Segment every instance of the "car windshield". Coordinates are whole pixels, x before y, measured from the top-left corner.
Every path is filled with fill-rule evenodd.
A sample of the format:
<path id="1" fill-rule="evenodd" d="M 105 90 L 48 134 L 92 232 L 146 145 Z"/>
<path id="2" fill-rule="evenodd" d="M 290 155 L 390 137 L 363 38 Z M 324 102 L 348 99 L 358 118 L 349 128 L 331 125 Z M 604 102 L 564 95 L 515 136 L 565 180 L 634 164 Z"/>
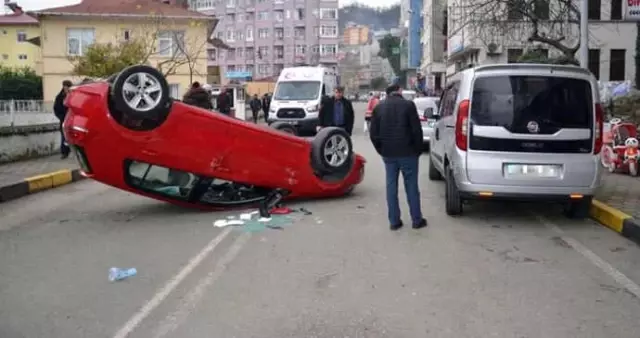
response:
<path id="1" fill-rule="evenodd" d="M 433 118 L 434 114 L 438 112 L 434 108 L 432 103 L 436 103 L 433 99 L 429 98 L 416 98 L 416 99 L 412 101 L 416 104 L 416 108 L 421 115 L 422 113 L 425 118 Z"/>
<path id="2" fill-rule="evenodd" d="M 404 99 L 408 100 L 412 100 L 416 97 L 416 93 L 411 91 L 402 91 L 402 95 Z"/>
<path id="3" fill-rule="evenodd" d="M 318 81 L 296 81 L 294 82 L 279 82 L 275 91 L 273 98 L 275 100 L 313 100 L 318 98 L 320 93 L 320 89 L 321 83 Z"/>
<path id="4" fill-rule="evenodd" d="M 592 96 L 590 82 L 580 79 L 557 77 L 533 76 L 496 76 L 476 78 L 474 85 L 471 112 L 471 120 L 475 125 L 490 126 L 501 126 L 513 132 L 522 132 L 527 133 L 527 124 L 533 122 L 539 123 L 541 132 L 546 128 L 550 131 L 565 128 L 589 128 L 592 122 Z"/>

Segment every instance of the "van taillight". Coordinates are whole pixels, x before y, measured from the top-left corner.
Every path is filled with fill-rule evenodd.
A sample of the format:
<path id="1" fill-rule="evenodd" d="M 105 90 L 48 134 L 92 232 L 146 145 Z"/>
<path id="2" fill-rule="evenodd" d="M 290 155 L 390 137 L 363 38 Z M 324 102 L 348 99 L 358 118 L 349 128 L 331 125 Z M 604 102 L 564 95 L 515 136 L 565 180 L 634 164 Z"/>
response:
<path id="1" fill-rule="evenodd" d="M 600 154 L 603 144 L 603 135 L 604 111 L 602 105 L 596 102 L 595 109 L 595 126 L 594 149 L 594 154 Z"/>
<path id="2" fill-rule="evenodd" d="M 469 114 L 470 104 L 469 100 L 462 100 L 459 105 L 455 128 L 455 134 L 456 146 L 461 150 L 467 151 L 468 131 L 468 120 Z"/>

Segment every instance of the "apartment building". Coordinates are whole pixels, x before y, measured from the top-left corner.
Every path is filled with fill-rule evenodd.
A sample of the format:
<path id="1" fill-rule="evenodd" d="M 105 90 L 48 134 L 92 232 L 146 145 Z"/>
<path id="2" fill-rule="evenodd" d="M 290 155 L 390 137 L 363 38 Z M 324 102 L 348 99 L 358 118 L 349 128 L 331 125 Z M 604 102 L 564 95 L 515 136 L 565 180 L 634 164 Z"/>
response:
<path id="1" fill-rule="evenodd" d="M 210 48 L 209 53 L 209 66 L 220 66 L 221 80 L 223 84 L 233 79 L 245 80 L 250 77 L 254 79 L 270 78 L 278 75 L 283 68 L 308 64 L 315 65 L 319 64 L 337 69 L 339 48 L 338 15 L 338 0 L 190 0 L 189 4 L 191 9 L 210 15 L 214 15 L 221 20 L 214 32 L 215 36 L 226 43 L 230 49 L 222 49 Z"/>
<path id="2" fill-rule="evenodd" d="M 446 26 L 444 14 L 446 10 L 447 0 L 424 0 L 422 15 L 423 19 L 422 48 L 422 59 L 420 65 L 420 71 L 424 74 L 427 79 L 427 87 L 431 88 L 437 85 L 441 87 L 444 85 L 444 81 L 446 77 L 446 59 L 447 45 Z"/>
<path id="3" fill-rule="evenodd" d="M 342 43 L 345 45 L 362 45 L 367 43 L 369 39 L 370 31 L 369 27 L 364 25 L 357 25 L 351 22 L 347 24 L 344 30 L 343 35 Z"/>
<path id="4" fill-rule="evenodd" d="M 530 27 L 524 23 L 521 14 L 516 11 L 509 12 L 505 20 L 523 23 L 520 27 L 514 26 L 513 30 L 505 34 L 492 33 L 492 28 L 484 25 L 481 31 L 464 21 L 470 14 L 454 9 L 464 7 L 469 0 L 448 0 L 448 25 L 447 76 L 452 75 L 471 64 L 503 63 L 514 62 L 528 50 L 535 48 L 551 57 L 556 57 L 559 53 L 547 45 L 526 42 L 530 32 Z M 589 22 L 589 68 L 600 81 L 618 81 L 634 79 L 635 67 L 634 60 L 635 52 L 636 22 L 623 22 L 623 0 L 589 0 L 588 18 Z M 562 43 L 570 45 L 575 44 L 579 39 L 579 26 L 566 24 L 561 35 L 565 37 Z M 540 7 L 540 17 L 548 16 L 554 9 L 548 5 Z M 424 0 L 430 3 L 435 0 Z"/>
<path id="5" fill-rule="evenodd" d="M 5 2 L 5 6 L 9 9 L 10 14 L 0 15 L 0 47 L 0 66 L 11 67 L 28 67 L 40 74 L 42 71 L 40 53 L 40 49 L 35 39 L 40 35 L 40 30 L 38 20 L 24 12 L 22 8 L 15 2 Z"/>

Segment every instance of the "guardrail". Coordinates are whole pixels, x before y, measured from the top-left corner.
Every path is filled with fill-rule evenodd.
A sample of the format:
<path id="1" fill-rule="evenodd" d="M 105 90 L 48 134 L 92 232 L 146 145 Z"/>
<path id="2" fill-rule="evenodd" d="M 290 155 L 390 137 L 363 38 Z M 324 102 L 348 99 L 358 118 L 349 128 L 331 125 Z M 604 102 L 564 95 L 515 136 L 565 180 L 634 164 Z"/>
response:
<path id="1" fill-rule="evenodd" d="M 0 128 L 5 127 L 17 127 L 49 124 L 59 122 L 53 113 L 53 103 L 40 100 L 0 100 Z"/>

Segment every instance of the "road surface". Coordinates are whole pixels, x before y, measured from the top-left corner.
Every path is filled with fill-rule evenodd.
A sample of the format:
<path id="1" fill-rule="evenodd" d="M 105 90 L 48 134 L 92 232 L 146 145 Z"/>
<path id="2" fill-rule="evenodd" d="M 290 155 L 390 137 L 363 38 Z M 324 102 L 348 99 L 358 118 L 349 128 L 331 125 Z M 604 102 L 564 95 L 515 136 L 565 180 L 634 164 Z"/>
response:
<path id="1" fill-rule="evenodd" d="M 618 235 L 590 221 L 571 221 L 562 217 L 559 208 L 527 204 L 475 203 L 462 217 L 452 218 L 444 214 L 443 183 L 426 180 L 427 154 L 421 160 L 422 206 L 430 226 L 420 230 L 406 228 L 391 233 L 386 220 L 383 165 L 361 130 L 363 105 L 358 103 L 359 117 L 354 138 L 355 149 L 368 159 L 366 179 L 349 198 L 295 203 L 290 206 L 307 208 L 313 215 L 294 214 L 294 222 L 281 228 L 247 233 L 234 227 L 216 228 L 213 221 L 239 212 L 213 213 L 188 210 L 130 194 L 89 180 L 0 205 L 0 338 L 65 337 L 219 337 L 223 338 L 346 337 L 536 337 L 639 337 L 640 327 L 640 248 Z M 138 268 L 138 275 L 114 284 L 106 280 L 109 267 Z M 409 224 L 407 205 L 401 195 L 403 218 Z"/>

